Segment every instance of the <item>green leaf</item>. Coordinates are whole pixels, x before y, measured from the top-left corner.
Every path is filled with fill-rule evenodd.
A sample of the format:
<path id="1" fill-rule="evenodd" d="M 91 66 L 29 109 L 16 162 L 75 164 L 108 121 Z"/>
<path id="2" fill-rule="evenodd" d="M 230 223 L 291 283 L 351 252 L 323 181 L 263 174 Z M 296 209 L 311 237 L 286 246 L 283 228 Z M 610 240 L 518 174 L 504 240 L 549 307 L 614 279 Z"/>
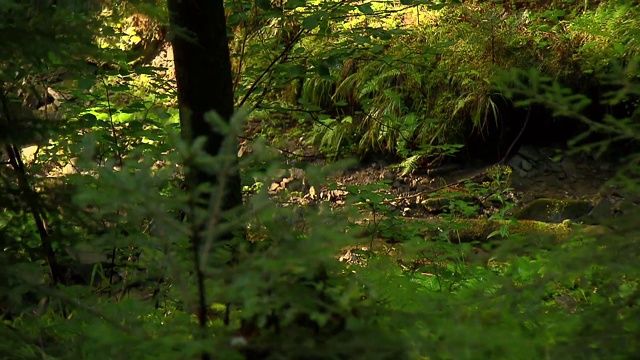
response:
<path id="1" fill-rule="evenodd" d="M 377 44 L 376 44 L 369 50 L 373 53 L 378 53 L 384 51 L 385 47 L 383 45 Z"/>
<path id="2" fill-rule="evenodd" d="M 329 21 L 325 20 L 327 19 L 322 19 L 319 29 L 319 35 L 322 36 L 327 36 L 331 34 L 331 29 L 329 26 Z"/>
<path id="3" fill-rule="evenodd" d="M 550 25 L 544 24 L 545 25 L 540 25 L 538 28 L 539 31 L 544 32 L 548 32 L 552 30 L 552 27 Z"/>
<path id="4" fill-rule="evenodd" d="M 285 6 L 286 9 L 293 9 L 306 6 L 306 0 L 288 0 Z"/>
<path id="5" fill-rule="evenodd" d="M 59 65 L 63 62 L 62 61 L 59 55 L 52 51 L 47 52 L 47 56 L 50 62 L 55 65 Z"/>
<path id="6" fill-rule="evenodd" d="M 625 51 L 625 46 L 622 44 L 618 42 L 614 42 L 613 45 L 613 47 L 614 51 L 621 55 L 623 55 Z"/>
<path id="7" fill-rule="evenodd" d="M 392 35 L 388 32 L 381 32 L 377 34 L 377 36 L 380 40 L 384 40 L 387 41 L 392 39 Z"/>
<path id="8" fill-rule="evenodd" d="M 264 10 L 269 10 L 271 7 L 271 1 L 269 0 L 256 0 L 256 6 L 261 9 Z"/>
<path id="9" fill-rule="evenodd" d="M 319 26 L 320 20 L 320 16 L 318 15 L 313 15 L 306 18 L 302 21 L 302 26 L 305 30 L 309 30 L 309 31 L 314 29 Z"/>
<path id="10" fill-rule="evenodd" d="M 371 42 L 371 40 L 369 37 L 359 36 L 352 40 L 357 44 L 361 45 L 366 44 Z"/>
<path id="11" fill-rule="evenodd" d="M 374 12 L 372 8 L 370 3 L 364 3 L 366 4 L 358 5 L 357 7 L 359 11 L 363 14 L 368 15 L 373 14 Z"/>
<path id="12" fill-rule="evenodd" d="M 157 107 L 155 107 L 150 110 L 150 114 L 154 115 L 158 119 L 164 121 L 165 121 L 171 118 L 171 114 L 170 114 L 165 110 L 161 108 Z"/>
<path id="13" fill-rule="evenodd" d="M 129 40 L 131 43 L 136 44 L 140 43 L 142 40 L 142 38 L 140 36 L 136 35 L 132 35 Z"/>
<path id="14" fill-rule="evenodd" d="M 97 123 L 97 119 L 95 115 L 90 113 L 87 113 L 80 116 L 79 119 L 84 126 L 88 127 L 92 127 L 96 125 Z"/>
<path id="15" fill-rule="evenodd" d="M 134 71 L 136 74 L 141 75 L 154 75 L 155 71 L 157 70 L 161 70 L 161 68 L 149 66 L 140 66 L 142 67 L 135 68 Z"/>
<path id="16" fill-rule="evenodd" d="M 321 76 L 330 76 L 330 71 L 328 63 L 325 61 L 323 61 L 315 66 L 316 73 Z"/>
<path id="17" fill-rule="evenodd" d="M 89 90 L 94 86 L 95 82 L 95 80 L 88 78 L 82 78 L 78 80 L 78 88 L 81 90 Z"/>
<path id="18" fill-rule="evenodd" d="M 301 77 L 305 75 L 307 71 L 307 67 L 300 65 L 293 65 L 286 68 L 288 75 L 289 75 L 295 78 L 297 77 Z"/>
<path id="19" fill-rule="evenodd" d="M 429 9 L 432 10 L 439 10 L 443 9 L 446 5 L 446 3 L 441 3 L 439 4 L 434 4 L 429 6 Z"/>

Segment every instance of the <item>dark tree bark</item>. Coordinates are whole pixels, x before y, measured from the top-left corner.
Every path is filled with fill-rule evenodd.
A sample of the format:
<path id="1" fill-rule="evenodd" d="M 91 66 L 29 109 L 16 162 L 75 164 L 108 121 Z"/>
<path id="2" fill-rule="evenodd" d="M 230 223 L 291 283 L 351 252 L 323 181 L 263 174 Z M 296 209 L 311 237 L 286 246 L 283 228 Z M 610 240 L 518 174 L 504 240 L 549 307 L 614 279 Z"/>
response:
<path id="1" fill-rule="evenodd" d="M 221 134 L 214 132 L 203 116 L 210 111 L 214 111 L 228 122 L 234 111 L 234 99 L 232 87 L 232 76 L 223 0 L 168 0 L 174 57 L 180 110 L 180 118 L 183 137 L 189 142 L 200 136 L 206 136 L 208 140 L 205 146 L 205 151 L 212 156 L 218 154 L 225 137 Z M 222 210 L 230 209 L 242 203 L 240 178 L 235 170 L 227 179 Z M 189 186 L 195 186 L 207 182 L 215 184 L 219 181 L 217 174 L 208 174 L 198 169 L 189 169 L 192 175 L 188 182 Z"/>
<path id="2" fill-rule="evenodd" d="M 180 113 L 181 129 L 184 139 L 190 142 L 203 135 L 207 138 L 204 149 L 208 154 L 214 156 L 220 153 L 226 135 L 215 132 L 205 118 L 206 113 L 214 111 L 225 121 L 229 121 L 234 111 L 231 67 L 223 0 L 168 0 L 177 85 Z M 232 171 L 222 174 L 210 174 L 194 167 L 193 164 L 186 164 L 188 190 L 195 191 L 203 182 L 218 185 L 216 191 L 224 191 L 220 207 L 222 211 L 231 209 L 242 204 L 241 187 L 236 158 Z M 206 339 L 207 309 L 203 270 L 200 265 L 202 247 L 210 244 L 203 244 L 203 230 L 206 225 L 198 223 L 196 216 L 190 216 L 191 230 L 191 239 L 198 292 L 197 316 L 201 330 L 202 339 Z M 229 231 L 217 238 L 221 241 L 229 240 L 232 235 Z M 210 359 L 210 354 L 206 350 L 202 354 L 202 360 Z M 190 210 L 192 215 L 197 205 L 193 205 Z M 214 217 L 221 214 L 209 214 L 209 217 Z M 209 220 L 209 225 L 218 222 Z M 200 206 L 206 207 L 206 202 Z"/>

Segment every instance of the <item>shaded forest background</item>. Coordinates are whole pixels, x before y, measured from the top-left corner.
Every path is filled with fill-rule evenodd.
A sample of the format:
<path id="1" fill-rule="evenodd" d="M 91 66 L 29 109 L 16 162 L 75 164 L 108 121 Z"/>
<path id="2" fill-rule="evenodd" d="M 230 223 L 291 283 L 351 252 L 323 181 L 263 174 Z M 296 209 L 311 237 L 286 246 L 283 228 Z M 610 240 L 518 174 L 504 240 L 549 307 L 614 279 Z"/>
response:
<path id="1" fill-rule="evenodd" d="M 0 212 L 0 357 L 8 359 L 156 358 L 291 359 L 442 359 L 634 358 L 639 350 L 638 206 L 640 86 L 640 8 L 635 1 L 313 1 L 141 2 L 0 0 L 0 142 L 2 146 Z M 626 207 L 593 222 L 584 217 L 525 218 L 510 183 L 513 169 L 507 163 L 523 146 L 556 147 L 558 156 L 578 153 L 610 164 L 616 175 L 605 185 L 623 195 Z M 424 219 L 409 218 L 390 190 L 397 178 L 443 170 L 452 164 L 484 171 L 451 184 L 425 187 L 419 206 L 438 206 L 437 214 Z M 371 161 L 392 163 L 393 174 L 382 171 L 376 184 L 348 184 L 336 177 Z"/>

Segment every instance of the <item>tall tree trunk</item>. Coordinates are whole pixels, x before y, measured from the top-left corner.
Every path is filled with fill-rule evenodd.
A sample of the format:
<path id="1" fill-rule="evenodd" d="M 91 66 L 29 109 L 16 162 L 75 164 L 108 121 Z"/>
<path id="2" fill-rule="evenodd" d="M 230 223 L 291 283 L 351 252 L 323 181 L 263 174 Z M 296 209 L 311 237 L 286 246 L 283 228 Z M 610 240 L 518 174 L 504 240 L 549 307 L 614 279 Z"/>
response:
<path id="1" fill-rule="evenodd" d="M 223 0 L 168 0 L 171 29 L 174 36 L 172 41 L 174 56 L 180 111 L 180 119 L 183 136 L 188 142 L 199 136 L 207 136 L 205 151 L 212 156 L 218 154 L 225 136 L 213 131 L 203 116 L 208 112 L 214 111 L 223 119 L 228 121 L 234 112 L 234 100 L 232 86 L 232 76 Z M 223 209 L 230 209 L 242 203 L 240 179 L 237 171 L 227 180 L 226 193 Z M 205 182 L 217 183 L 219 179 L 215 174 L 208 174 L 198 169 L 190 169 L 193 175 L 191 185 L 196 186 Z"/>
<path id="2" fill-rule="evenodd" d="M 216 156 L 220 151 L 226 136 L 214 131 L 205 119 L 205 114 L 214 110 L 224 121 L 229 121 L 234 111 L 231 67 L 223 0 L 168 0 L 176 76 L 177 81 L 181 128 L 184 139 L 191 143 L 196 137 L 206 136 L 207 140 L 204 149 L 209 155 Z M 233 164 L 234 170 L 223 175 L 225 181 L 221 183 L 221 174 L 211 174 L 194 167 L 190 164 L 186 164 L 188 190 L 194 191 L 204 183 L 218 184 L 216 191 L 224 191 L 220 208 L 224 211 L 242 205 L 241 185 L 237 167 Z M 206 340 L 207 306 L 204 284 L 204 273 L 201 267 L 202 247 L 207 247 L 203 240 L 204 225 L 197 223 L 196 215 L 191 217 L 191 238 L 198 291 L 197 315 L 201 329 L 201 338 Z M 220 241 L 226 241 L 232 235 L 228 233 L 220 237 Z M 210 358 L 209 352 L 205 351 L 201 354 L 203 360 Z M 195 206 L 191 209 L 193 215 Z"/>

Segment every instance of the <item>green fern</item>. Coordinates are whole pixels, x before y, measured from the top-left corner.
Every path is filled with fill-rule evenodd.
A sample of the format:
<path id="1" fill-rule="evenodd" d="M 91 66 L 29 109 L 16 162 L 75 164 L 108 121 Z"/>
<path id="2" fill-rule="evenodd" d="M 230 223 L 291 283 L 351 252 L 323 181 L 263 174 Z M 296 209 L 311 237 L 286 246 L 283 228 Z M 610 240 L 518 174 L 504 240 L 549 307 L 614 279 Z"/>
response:
<path id="1" fill-rule="evenodd" d="M 301 98 L 307 103 L 318 106 L 322 108 L 328 108 L 332 103 L 331 99 L 333 94 L 334 85 L 334 81 L 330 79 L 322 77 L 313 77 L 304 81 L 302 88 Z"/>
<path id="2" fill-rule="evenodd" d="M 409 157 L 403 161 L 397 166 L 402 169 L 401 174 L 401 176 L 405 176 L 414 172 L 417 168 L 419 164 L 423 159 L 423 155 L 419 154 L 417 155 L 413 155 Z"/>
<path id="3" fill-rule="evenodd" d="M 323 152 L 331 154 L 335 157 L 344 150 L 345 142 L 352 137 L 351 133 L 352 117 L 348 116 L 340 120 L 337 120 L 333 118 L 322 120 L 318 123 L 314 124 L 309 141 L 312 144 L 318 145 Z"/>

